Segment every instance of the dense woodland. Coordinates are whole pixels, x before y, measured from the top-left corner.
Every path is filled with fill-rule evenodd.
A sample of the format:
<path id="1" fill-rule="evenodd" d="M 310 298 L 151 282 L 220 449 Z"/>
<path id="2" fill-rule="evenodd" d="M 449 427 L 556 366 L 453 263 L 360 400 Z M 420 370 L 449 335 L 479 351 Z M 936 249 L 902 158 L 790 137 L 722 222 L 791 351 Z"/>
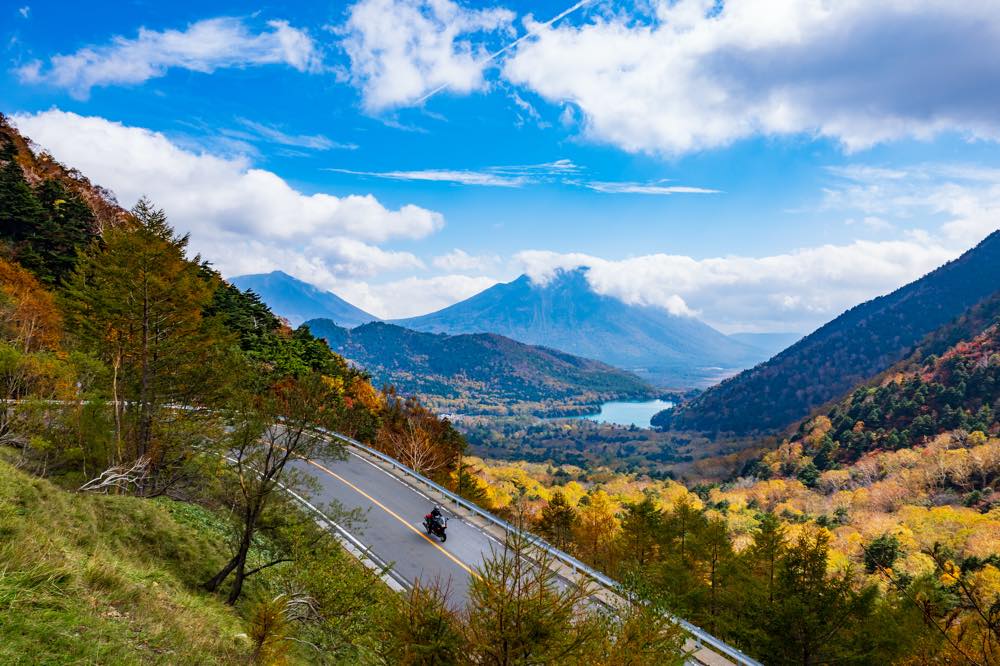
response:
<path id="1" fill-rule="evenodd" d="M 6 536 L 0 546 L 0 658 L 4 663 L 138 661 L 181 663 L 590 663 L 626 649 L 646 655 L 646 663 L 670 663 L 680 656 L 678 630 L 635 606 L 616 615 L 574 612 L 586 590 L 558 588 L 546 573 L 526 586 L 520 568 L 530 544 L 511 542 L 483 566 L 468 609 L 447 608 L 433 580 L 404 598 L 389 592 L 377 574 L 351 558 L 283 489 L 309 496 L 313 483 L 287 466 L 292 459 L 343 456 L 340 446 L 316 434 L 318 426 L 335 429 L 370 443 L 460 492 L 482 492 L 461 467 L 466 441 L 445 421 L 416 401 L 375 389 L 367 377 L 304 328 L 290 330 L 255 295 L 227 285 L 205 259 L 188 254 L 187 237 L 171 228 L 165 213 L 145 199 L 126 212 L 108 195 L 43 155 L 38 155 L 0 118 L 0 532 Z M 361 518 L 335 505 L 326 513 L 346 523 Z"/>

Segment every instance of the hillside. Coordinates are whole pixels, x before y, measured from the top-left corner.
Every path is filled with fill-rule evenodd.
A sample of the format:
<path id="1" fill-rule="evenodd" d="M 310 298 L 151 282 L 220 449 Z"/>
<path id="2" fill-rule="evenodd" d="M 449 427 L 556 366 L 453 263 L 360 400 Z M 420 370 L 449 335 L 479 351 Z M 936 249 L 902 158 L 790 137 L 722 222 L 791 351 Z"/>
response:
<path id="1" fill-rule="evenodd" d="M 671 315 L 662 309 L 629 305 L 617 299 L 595 293 L 589 286 L 584 268 L 561 273 L 544 285 L 535 283 L 525 274 L 512 282 L 496 285 L 470 298 L 431 314 L 393 322 L 414 330 L 447 334 L 474 333 L 495 333 L 529 344 L 551 347 L 574 355 L 592 358 L 635 373 L 655 385 L 676 388 L 710 385 L 726 375 L 763 359 L 763 352 L 728 337 L 694 318 Z"/>
<path id="2" fill-rule="evenodd" d="M 293 326 L 298 326 L 306 320 L 320 318 L 334 320 L 338 325 L 353 327 L 380 319 L 358 308 L 331 292 L 322 291 L 314 286 L 293 277 L 281 271 L 274 271 L 270 273 L 245 275 L 230 278 L 229 282 L 243 290 L 253 290 L 277 314 L 287 320 Z"/>
<path id="3" fill-rule="evenodd" d="M 943 433 L 955 432 L 997 434 L 1000 411 L 1000 299 L 999 295 L 988 300 L 954 323 L 927 337 L 911 355 L 885 372 L 878 380 L 859 386 L 823 414 L 803 422 L 791 440 L 792 445 L 798 445 L 817 471 L 821 472 L 841 464 L 854 462 L 871 451 L 882 450 L 892 451 L 918 446 Z"/>
<path id="4" fill-rule="evenodd" d="M 1000 232 L 994 232 L 973 249 L 925 276 L 889 294 L 856 306 L 801 340 L 769 361 L 729 379 L 710 389 L 692 401 L 657 415 L 653 423 L 662 428 L 743 434 L 779 430 L 806 416 L 813 410 L 881 372 L 905 357 L 925 336 L 951 321 L 1000 289 Z"/>
<path id="5" fill-rule="evenodd" d="M 313 334 L 326 340 L 334 351 L 359 365 L 371 374 L 376 385 L 393 384 L 401 393 L 417 395 L 441 411 L 467 413 L 493 413 L 528 412 L 545 414 L 581 412 L 602 401 L 613 399 L 642 399 L 654 396 L 654 390 L 636 376 L 605 364 L 547 348 L 528 345 L 494 334 L 451 335 L 424 333 L 385 323 L 371 323 L 349 330 L 319 318 L 306 323 Z"/>

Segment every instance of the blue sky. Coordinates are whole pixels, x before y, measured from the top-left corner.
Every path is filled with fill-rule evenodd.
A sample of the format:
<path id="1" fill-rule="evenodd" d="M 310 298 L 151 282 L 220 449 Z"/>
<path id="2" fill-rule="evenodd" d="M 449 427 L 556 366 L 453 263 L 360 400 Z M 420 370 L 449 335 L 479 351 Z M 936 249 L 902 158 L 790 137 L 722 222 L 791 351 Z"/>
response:
<path id="1" fill-rule="evenodd" d="M 113 190 L 125 206 L 148 193 L 226 275 L 284 269 L 383 316 L 407 316 L 435 309 L 526 271 L 542 281 L 557 268 L 586 264 L 593 288 L 621 299 L 700 317 L 725 331 L 806 331 L 854 304 L 911 280 L 981 240 L 1000 220 L 1000 116 L 1000 6 L 992 1 L 969 7 L 935 0 L 877 3 L 773 0 L 555 3 L 362 0 L 352 3 L 69 3 L 30 1 L 2 9 L 0 32 L 5 48 L 0 110 L 55 157 Z M 543 23 L 576 6 L 557 23 Z"/>

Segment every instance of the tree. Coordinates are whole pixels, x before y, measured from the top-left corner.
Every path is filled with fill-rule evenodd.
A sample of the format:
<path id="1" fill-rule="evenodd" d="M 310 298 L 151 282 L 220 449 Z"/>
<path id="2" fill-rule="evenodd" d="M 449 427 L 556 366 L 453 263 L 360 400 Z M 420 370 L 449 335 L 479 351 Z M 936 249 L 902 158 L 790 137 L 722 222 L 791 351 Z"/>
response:
<path id="1" fill-rule="evenodd" d="M 177 411 L 169 406 L 210 406 L 219 404 L 231 374 L 224 351 L 230 344 L 226 332 L 202 314 L 212 297 L 211 287 L 200 277 L 198 263 L 186 259 L 187 236 L 175 236 L 164 215 L 143 198 L 133 210 L 134 225 L 126 229 L 113 228 L 106 231 L 103 245 L 93 245 L 69 279 L 63 303 L 68 323 L 80 346 L 101 358 L 110 367 L 110 392 L 114 411 L 116 456 L 111 465 L 147 457 L 151 462 L 150 479 L 138 491 L 149 496 L 166 492 L 181 476 L 180 472 L 204 433 L 185 427 L 204 415 L 195 411 Z"/>
<path id="2" fill-rule="evenodd" d="M 226 443 L 227 459 L 231 464 L 223 468 L 225 496 L 229 496 L 238 531 L 233 555 L 217 574 L 205 583 L 206 590 L 214 591 L 233 573 L 235 577 L 227 601 L 232 605 L 240 597 L 245 579 L 266 568 L 287 561 L 284 557 L 247 571 L 247 558 L 261 523 L 274 495 L 282 489 L 303 491 L 305 483 L 301 473 L 297 473 L 288 467 L 290 460 L 309 459 L 321 454 L 327 456 L 344 456 L 340 442 L 326 440 L 313 432 L 316 426 L 334 428 L 339 411 L 336 407 L 341 398 L 324 375 L 314 373 L 301 378 L 286 378 L 262 394 L 250 393 L 239 398 L 230 418 L 231 433 Z"/>
<path id="3" fill-rule="evenodd" d="M 864 561 L 866 573 L 872 574 L 878 571 L 891 569 L 900 554 L 901 546 L 896 536 L 891 534 L 885 533 L 872 540 L 864 550 Z"/>
<path id="4" fill-rule="evenodd" d="M 558 548 L 565 549 L 570 545 L 578 518 L 576 510 L 571 506 L 562 492 L 557 489 L 542 509 L 538 524 L 538 531 L 545 539 Z"/>
<path id="5" fill-rule="evenodd" d="M 577 615 L 591 591 L 584 586 L 558 584 L 556 575 L 551 568 L 551 557 L 545 552 L 532 547 L 527 537 L 518 532 L 509 532 L 502 548 L 492 551 L 473 576 L 469 589 L 470 603 L 466 625 L 466 634 L 472 663 L 494 666 L 511 666 L 515 664 L 552 664 L 571 663 L 586 653 L 599 633 L 593 622 L 577 621 Z"/>
<path id="6" fill-rule="evenodd" d="M 663 522 L 663 515 L 656 505 L 654 497 L 650 494 L 646 494 L 641 502 L 626 504 L 621 523 L 621 532 L 620 536 L 621 550 L 625 559 L 641 567 L 659 558 L 659 543 Z"/>
<path id="7" fill-rule="evenodd" d="M 411 468 L 426 475 L 446 482 L 457 468 L 466 447 L 465 441 L 447 420 L 443 420 L 412 398 L 403 399 L 389 391 L 385 397 L 385 411 L 381 426 L 376 437 L 376 447 Z"/>
<path id="8" fill-rule="evenodd" d="M 837 662 L 866 663 L 878 643 L 877 633 L 869 630 L 868 622 L 875 609 L 876 588 L 871 586 L 855 589 L 850 572 L 832 575 L 827 572 L 830 534 L 823 528 L 805 530 L 794 543 L 788 546 L 781 558 L 775 579 L 774 602 L 769 609 L 760 614 L 759 620 L 763 629 L 762 642 L 754 652 L 768 655 L 772 664 L 823 664 Z"/>
<path id="9" fill-rule="evenodd" d="M 598 489 L 590 492 L 580 500 L 575 531 L 575 542 L 583 559 L 589 563 L 602 569 L 609 570 L 614 560 L 614 546 L 619 527 L 614 505 L 610 497 L 603 490 Z"/>
<path id="10" fill-rule="evenodd" d="M 447 589 L 439 585 L 423 585 L 418 582 L 408 592 L 402 604 L 393 609 L 387 623 L 389 654 L 392 663 L 404 666 L 450 666 L 464 663 L 466 645 L 459 616 L 447 606 Z"/>

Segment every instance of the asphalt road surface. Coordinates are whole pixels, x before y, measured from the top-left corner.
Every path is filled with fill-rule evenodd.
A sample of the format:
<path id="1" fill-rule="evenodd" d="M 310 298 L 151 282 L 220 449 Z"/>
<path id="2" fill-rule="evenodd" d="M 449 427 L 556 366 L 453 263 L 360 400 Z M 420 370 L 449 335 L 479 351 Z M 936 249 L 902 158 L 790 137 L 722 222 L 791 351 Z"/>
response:
<path id="1" fill-rule="evenodd" d="M 456 608 L 464 606 L 467 597 L 471 572 L 500 544 L 495 538 L 451 513 L 446 507 L 442 507 L 443 515 L 449 518 L 446 542 L 442 543 L 435 537 L 427 535 L 423 527 L 423 517 L 433 508 L 433 501 L 376 465 L 348 449 L 346 460 L 327 462 L 295 461 L 295 467 L 315 477 L 320 485 L 320 491 L 312 497 L 312 502 L 321 504 L 336 500 L 347 509 L 361 509 L 364 513 L 364 523 L 350 527 L 350 532 L 376 556 L 391 565 L 395 572 L 410 583 L 439 581 L 448 586 L 450 600 Z"/>

